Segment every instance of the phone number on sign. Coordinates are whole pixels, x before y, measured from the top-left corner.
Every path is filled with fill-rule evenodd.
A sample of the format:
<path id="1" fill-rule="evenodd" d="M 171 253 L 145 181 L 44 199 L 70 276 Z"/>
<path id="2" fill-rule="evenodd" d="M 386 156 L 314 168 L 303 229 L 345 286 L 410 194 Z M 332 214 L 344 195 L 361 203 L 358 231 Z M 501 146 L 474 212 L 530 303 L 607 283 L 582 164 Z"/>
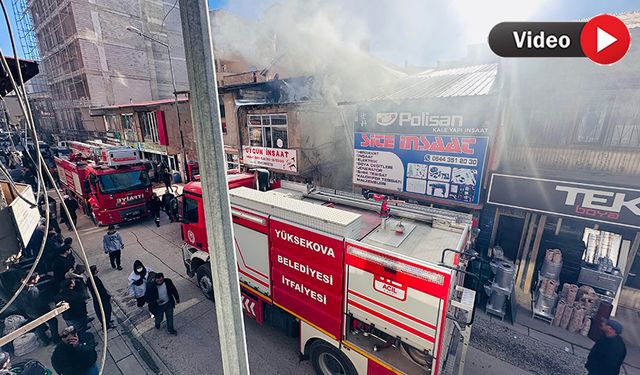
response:
<path id="1" fill-rule="evenodd" d="M 458 157 L 453 156 L 431 155 L 427 154 L 424 158 L 424 162 L 441 163 L 458 165 L 471 166 L 478 166 L 478 159 L 474 158 Z"/>

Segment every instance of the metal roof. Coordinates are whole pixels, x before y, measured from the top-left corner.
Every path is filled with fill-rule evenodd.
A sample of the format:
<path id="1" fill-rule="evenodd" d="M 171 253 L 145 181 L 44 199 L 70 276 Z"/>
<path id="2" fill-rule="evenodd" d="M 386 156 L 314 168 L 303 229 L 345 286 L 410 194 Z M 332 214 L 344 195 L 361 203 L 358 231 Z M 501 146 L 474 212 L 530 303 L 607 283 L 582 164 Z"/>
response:
<path id="1" fill-rule="evenodd" d="M 403 78 L 382 89 L 381 94 L 369 99 L 369 101 L 394 100 L 399 101 L 403 100 L 433 98 L 488 95 L 492 93 L 495 86 L 498 67 L 498 63 L 488 64 L 439 70 L 430 70 Z"/>

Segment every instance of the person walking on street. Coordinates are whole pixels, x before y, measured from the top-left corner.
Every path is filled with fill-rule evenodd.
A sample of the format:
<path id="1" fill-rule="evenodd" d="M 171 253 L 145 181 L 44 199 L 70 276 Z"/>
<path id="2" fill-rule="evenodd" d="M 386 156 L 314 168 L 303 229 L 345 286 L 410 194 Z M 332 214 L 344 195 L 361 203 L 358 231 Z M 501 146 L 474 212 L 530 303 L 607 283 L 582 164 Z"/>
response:
<path id="1" fill-rule="evenodd" d="M 99 271 L 96 265 L 90 265 L 90 271 L 93 276 L 93 281 L 94 279 L 96 289 L 98 290 L 98 294 L 101 300 L 104 311 L 105 319 L 107 323 L 107 329 L 115 328 L 111 319 L 112 308 L 111 305 L 111 295 L 109 294 L 100 278 L 97 275 Z M 97 297 L 94 290 L 93 285 L 90 277 L 88 280 L 88 287 L 90 292 L 92 296 L 94 308 L 96 315 L 103 325 L 104 327 L 104 322 L 102 322 L 102 316 L 100 312 L 100 308 Z"/>
<path id="2" fill-rule="evenodd" d="M 103 244 L 104 252 L 109 255 L 111 267 L 115 269 L 122 270 L 121 263 L 121 251 L 124 247 L 124 244 L 120 235 L 116 230 L 114 225 L 110 225 L 107 232 L 103 238 Z"/>
<path id="3" fill-rule="evenodd" d="M 170 208 L 170 202 L 173 195 L 169 190 L 170 189 L 165 189 L 165 191 L 161 198 L 163 209 L 169 218 L 172 223 L 174 221 L 171 219 Z"/>
<path id="4" fill-rule="evenodd" d="M 97 354 L 94 346 L 86 342 L 81 342 L 75 327 L 69 326 L 61 332 L 62 342 L 55 347 L 51 358 L 51 362 L 56 372 L 60 375 L 98 375 L 99 371 L 97 364 Z"/>
<path id="5" fill-rule="evenodd" d="M 137 307 L 143 307 L 145 303 L 145 296 L 148 276 L 151 271 L 151 268 L 144 266 L 140 260 L 136 260 L 133 265 L 133 270 L 128 278 L 128 285 L 129 295 L 135 298 L 137 302 Z"/>
<path id="6" fill-rule="evenodd" d="M 63 195 L 63 201 L 69 211 L 69 216 L 67 216 L 62 203 L 60 206 L 60 215 L 62 218 L 61 223 L 65 223 L 69 231 L 72 230 L 71 221 L 75 226 L 77 223 L 77 216 L 76 211 L 79 206 L 77 201 L 73 197 L 68 195 Z"/>
<path id="7" fill-rule="evenodd" d="M 171 194 L 171 199 L 169 202 L 169 214 L 171 222 L 173 222 L 178 220 L 178 214 L 179 206 L 177 197 L 175 195 Z"/>
<path id="8" fill-rule="evenodd" d="M 626 356 L 626 347 L 620 335 L 622 332 L 622 326 L 619 322 L 609 319 L 601 321 L 601 328 L 604 334 L 601 338 L 596 341 L 589 354 L 585 365 L 589 375 L 618 375 L 622 365 Z"/>
<path id="9" fill-rule="evenodd" d="M 155 223 L 158 228 L 160 225 L 160 212 L 162 205 L 162 203 L 158 197 L 156 193 L 153 193 L 151 199 L 148 203 L 148 208 L 154 218 Z"/>
<path id="10" fill-rule="evenodd" d="M 174 329 L 173 322 L 173 314 L 175 305 L 179 303 L 179 295 L 171 279 L 165 279 L 163 273 L 156 273 L 154 282 L 150 282 L 147 287 L 145 295 L 146 302 L 149 304 L 149 309 L 155 318 L 155 325 L 156 329 L 160 329 L 161 323 L 166 315 L 168 333 L 174 335 L 178 332 Z"/>
<path id="11" fill-rule="evenodd" d="M 63 317 L 68 326 L 74 326 L 78 332 L 83 332 L 88 328 L 87 325 L 95 318 L 89 318 L 87 313 L 86 302 L 80 293 L 75 290 L 75 284 L 76 282 L 73 278 L 65 281 L 65 286 L 57 297 L 58 301 L 66 301 L 69 305 L 69 309 L 63 312 Z"/>

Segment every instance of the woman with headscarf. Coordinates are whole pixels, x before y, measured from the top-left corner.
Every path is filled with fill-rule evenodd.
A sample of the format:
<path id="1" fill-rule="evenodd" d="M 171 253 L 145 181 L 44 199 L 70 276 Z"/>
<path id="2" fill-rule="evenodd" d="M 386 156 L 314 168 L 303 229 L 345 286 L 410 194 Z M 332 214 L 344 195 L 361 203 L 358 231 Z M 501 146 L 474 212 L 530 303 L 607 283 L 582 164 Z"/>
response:
<path id="1" fill-rule="evenodd" d="M 129 291 L 129 295 L 136 298 L 138 308 L 139 307 L 143 307 L 145 303 L 145 299 L 146 285 L 149 274 L 151 272 L 151 268 L 144 266 L 140 260 L 136 260 L 133 265 L 133 270 L 128 278 L 129 283 L 128 286 Z"/>

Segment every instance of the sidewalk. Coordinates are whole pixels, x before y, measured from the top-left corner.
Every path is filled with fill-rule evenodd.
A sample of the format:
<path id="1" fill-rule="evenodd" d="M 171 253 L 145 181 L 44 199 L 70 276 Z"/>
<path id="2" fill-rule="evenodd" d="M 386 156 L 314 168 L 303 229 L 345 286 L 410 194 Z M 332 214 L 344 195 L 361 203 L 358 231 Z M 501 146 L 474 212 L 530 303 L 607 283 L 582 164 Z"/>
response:
<path id="1" fill-rule="evenodd" d="M 125 375 L 134 374 L 138 375 L 151 374 L 169 374 L 170 372 L 166 370 L 160 361 L 160 367 L 153 358 L 144 358 L 146 350 L 143 348 L 136 348 L 135 337 L 133 341 L 130 336 L 130 327 L 126 324 L 123 313 L 117 305 L 113 304 L 112 319 L 117 322 L 116 328 L 108 331 L 108 336 L 107 354 L 103 374 L 108 375 Z M 52 344 L 45 347 L 41 347 L 36 350 L 21 357 L 11 357 L 13 363 L 27 359 L 34 359 L 39 361 L 45 366 L 55 372 L 51 363 L 51 357 L 56 345 Z M 100 368 L 103 344 L 103 338 L 100 324 L 96 318 L 90 325 L 89 332 L 93 334 L 97 341 L 96 351 L 98 355 L 98 366 Z M 88 301 L 87 305 L 89 316 L 95 316 L 92 302 Z M 59 329 L 62 330 L 65 325 L 61 318 L 59 318 Z"/>
<path id="2" fill-rule="evenodd" d="M 480 308 L 476 312 L 476 320 L 472 337 L 472 345 L 490 354 L 503 359 L 523 369 L 537 373 L 545 373 L 584 374 L 584 364 L 593 343 L 589 338 L 553 327 L 546 322 L 532 318 L 530 313 L 523 309 L 518 311 L 515 324 L 511 324 L 484 312 Z M 627 344 L 627 353 L 621 374 L 640 375 L 640 348 Z M 494 340 L 502 341 L 497 345 Z M 541 372 L 542 368 L 550 372 Z M 499 344 L 504 347 L 498 349 Z"/>

